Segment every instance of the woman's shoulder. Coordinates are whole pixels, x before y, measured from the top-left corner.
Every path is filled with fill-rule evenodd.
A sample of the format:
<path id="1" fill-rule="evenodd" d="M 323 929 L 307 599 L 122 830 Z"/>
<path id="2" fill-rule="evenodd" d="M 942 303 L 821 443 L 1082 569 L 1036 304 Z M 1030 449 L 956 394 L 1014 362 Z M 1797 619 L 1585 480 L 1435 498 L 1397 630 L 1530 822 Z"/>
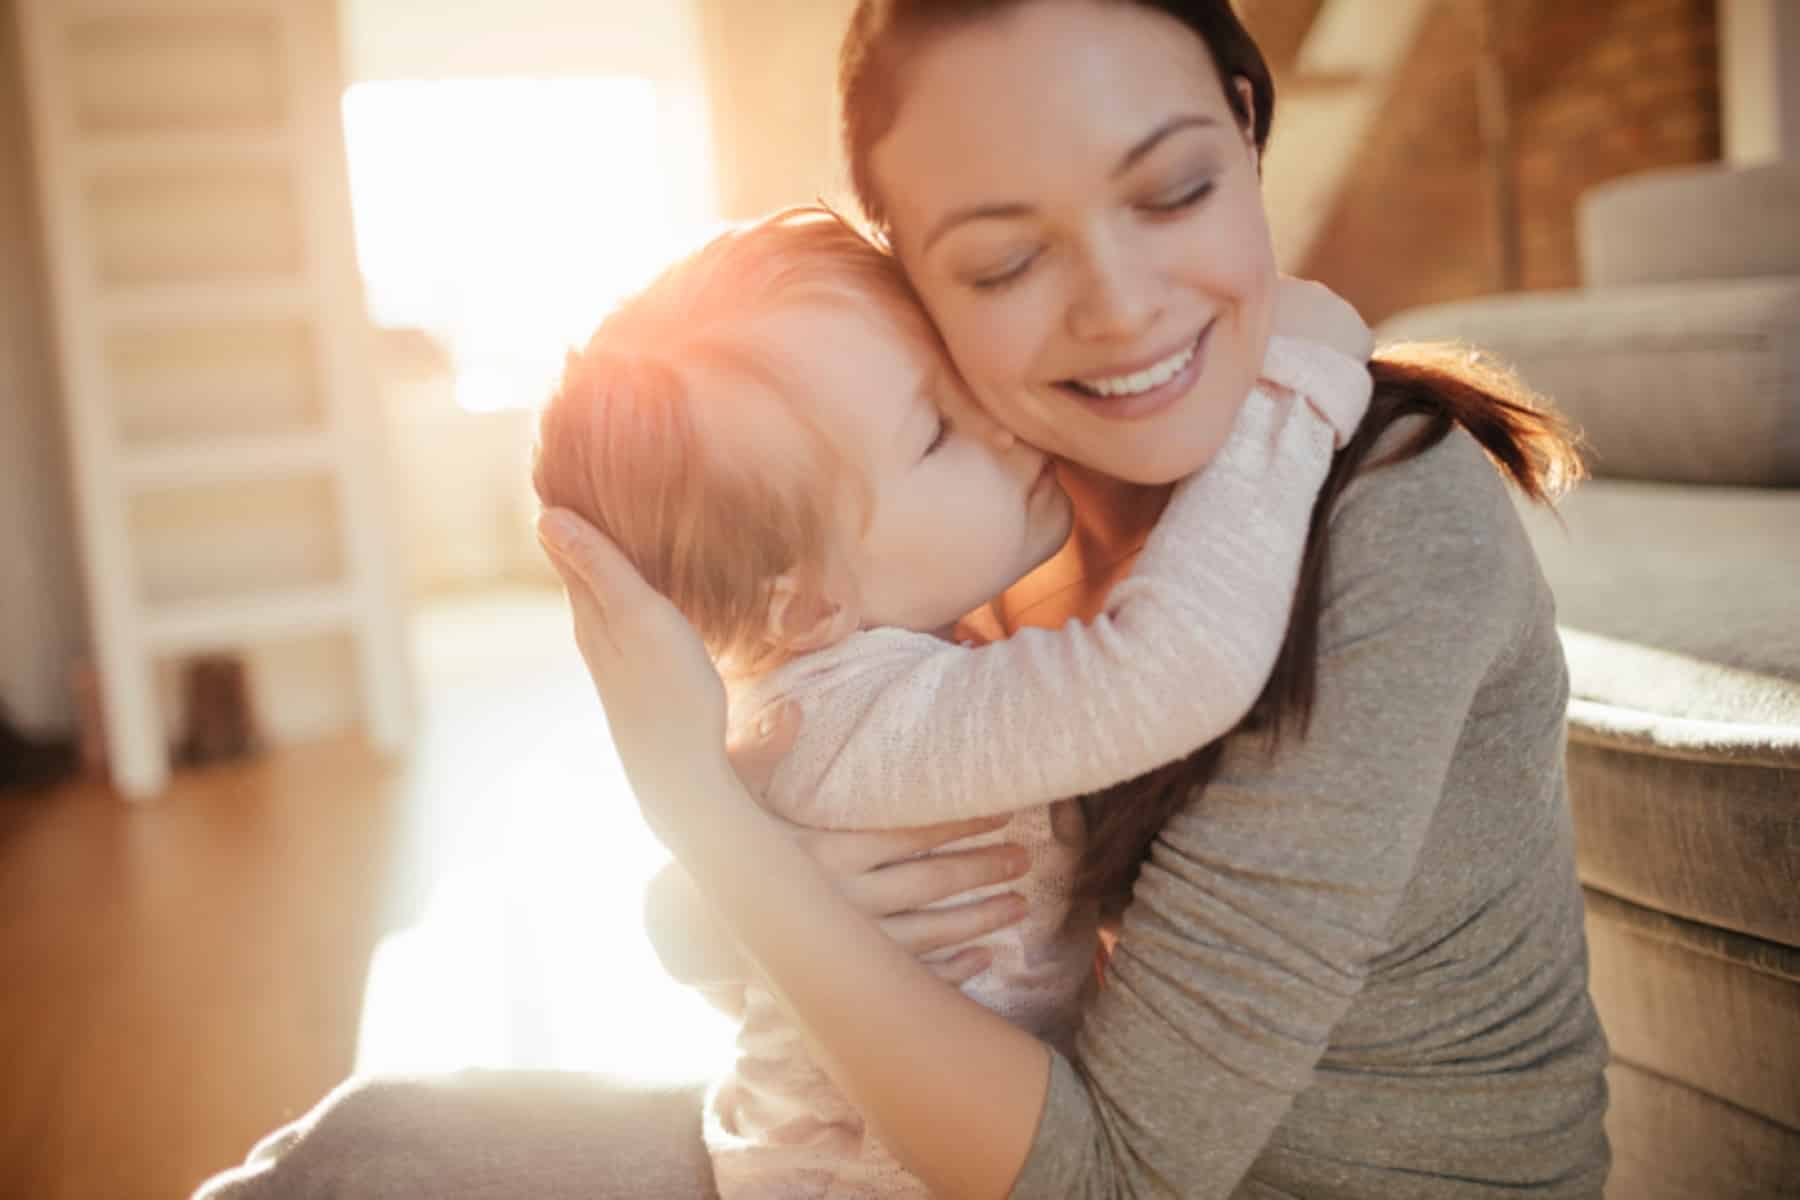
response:
<path id="1" fill-rule="evenodd" d="M 1535 559 L 1515 508 L 1511 486 L 1475 439 L 1458 425 L 1419 453 L 1390 461 L 1425 427 L 1426 417 L 1407 417 L 1395 422 L 1374 445 L 1363 472 L 1345 490 L 1332 514 L 1330 574 L 1341 585 L 1359 579 L 1381 579 L 1387 591 L 1416 599 L 1425 594 L 1460 606 L 1489 611 L 1525 601 L 1536 578 Z"/>

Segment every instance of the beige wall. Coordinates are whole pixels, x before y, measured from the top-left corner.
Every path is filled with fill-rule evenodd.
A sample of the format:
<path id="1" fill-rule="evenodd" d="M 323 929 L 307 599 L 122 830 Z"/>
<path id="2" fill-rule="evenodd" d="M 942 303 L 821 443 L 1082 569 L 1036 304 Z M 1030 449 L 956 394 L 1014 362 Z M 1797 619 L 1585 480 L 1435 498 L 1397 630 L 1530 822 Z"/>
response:
<path id="1" fill-rule="evenodd" d="M 825 195 L 840 200 L 848 193 L 838 164 L 834 95 L 837 50 L 855 0 L 700 0 L 701 29 L 705 54 L 721 213 L 728 218 L 744 218 Z"/>
<path id="2" fill-rule="evenodd" d="M 1800 5 L 1791 0 L 1720 0 L 1720 46 L 1725 156 L 1734 163 L 1747 164 L 1779 160 L 1800 161 Z"/>
<path id="3" fill-rule="evenodd" d="M 1575 215 L 1580 195 L 1600 183 L 1640 171 L 1714 161 L 1721 147 L 1716 0 L 1509 0 L 1494 31 L 1507 86 L 1510 156 L 1504 160 L 1514 198 L 1512 233 L 1517 238 L 1517 280 L 1508 280 L 1502 251 L 1507 233 L 1492 181 L 1481 116 L 1478 9 L 1456 4 L 1432 8 L 1342 191 L 1337 195 L 1314 249 L 1297 270 L 1340 291 L 1373 323 L 1410 307 L 1502 291 L 1568 288 L 1581 282 Z M 1273 138 L 1278 146 L 1284 135 L 1279 106 Z"/>
<path id="4" fill-rule="evenodd" d="M 38 242 L 15 16 L 11 0 L 0 0 L 0 699 L 15 721 L 37 734 L 66 731 L 72 720 L 67 684 L 69 660 L 78 653 L 85 634 L 70 513 L 42 257 Z"/>

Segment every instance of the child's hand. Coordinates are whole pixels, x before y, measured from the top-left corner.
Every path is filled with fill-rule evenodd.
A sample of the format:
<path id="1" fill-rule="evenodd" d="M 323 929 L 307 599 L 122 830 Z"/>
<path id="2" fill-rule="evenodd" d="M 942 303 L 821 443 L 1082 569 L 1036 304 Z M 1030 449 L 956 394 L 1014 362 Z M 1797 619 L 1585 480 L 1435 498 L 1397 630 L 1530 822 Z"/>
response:
<path id="1" fill-rule="evenodd" d="M 692 797 L 716 791 L 709 785 L 730 769 L 725 757 L 726 699 L 721 679 L 695 630 L 669 601 L 650 587 L 609 539 L 573 513 L 551 509 L 539 518 L 538 533 L 567 590 L 573 612 L 577 643 L 603 704 L 610 729 L 634 793 L 653 828 Z"/>
<path id="2" fill-rule="evenodd" d="M 1373 333 L 1353 307 L 1322 283 L 1282 275 L 1277 284 L 1272 325 L 1272 334 L 1319 342 L 1359 362 L 1368 362 L 1374 347 Z"/>

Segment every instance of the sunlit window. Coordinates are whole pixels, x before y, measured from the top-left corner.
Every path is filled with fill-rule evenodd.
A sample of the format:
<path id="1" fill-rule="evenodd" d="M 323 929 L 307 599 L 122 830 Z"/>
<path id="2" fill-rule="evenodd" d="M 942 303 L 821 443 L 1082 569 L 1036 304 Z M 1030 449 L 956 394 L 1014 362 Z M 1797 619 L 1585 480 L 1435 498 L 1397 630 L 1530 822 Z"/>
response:
<path id="1" fill-rule="evenodd" d="M 671 227 L 670 177 L 658 132 L 656 89 L 644 78 L 520 79 L 377 82 L 356 84 L 345 95 L 344 112 L 357 245 L 373 319 L 383 325 L 421 327 L 442 339 L 455 360 L 458 404 L 479 411 L 535 404 L 543 399 L 569 346 L 580 344 L 606 309 L 643 282 L 693 233 Z"/>

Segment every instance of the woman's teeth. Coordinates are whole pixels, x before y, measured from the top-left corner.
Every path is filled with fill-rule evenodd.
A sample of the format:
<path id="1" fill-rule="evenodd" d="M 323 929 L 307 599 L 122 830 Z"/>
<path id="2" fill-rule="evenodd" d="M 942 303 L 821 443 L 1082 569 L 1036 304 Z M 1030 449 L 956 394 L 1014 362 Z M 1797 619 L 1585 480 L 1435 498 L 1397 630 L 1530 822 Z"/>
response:
<path id="1" fill-rule="evenodd" d="M 1071 380 L 1072 386 L 1102 397 L 1130 396 L 1147 392 L 1168 382 L 1187 366 L 1196 352 L 1197 343 L 1190 343 L 1186 348 L 1174 355 L 1144 370 L 1123 376 Z"/>

